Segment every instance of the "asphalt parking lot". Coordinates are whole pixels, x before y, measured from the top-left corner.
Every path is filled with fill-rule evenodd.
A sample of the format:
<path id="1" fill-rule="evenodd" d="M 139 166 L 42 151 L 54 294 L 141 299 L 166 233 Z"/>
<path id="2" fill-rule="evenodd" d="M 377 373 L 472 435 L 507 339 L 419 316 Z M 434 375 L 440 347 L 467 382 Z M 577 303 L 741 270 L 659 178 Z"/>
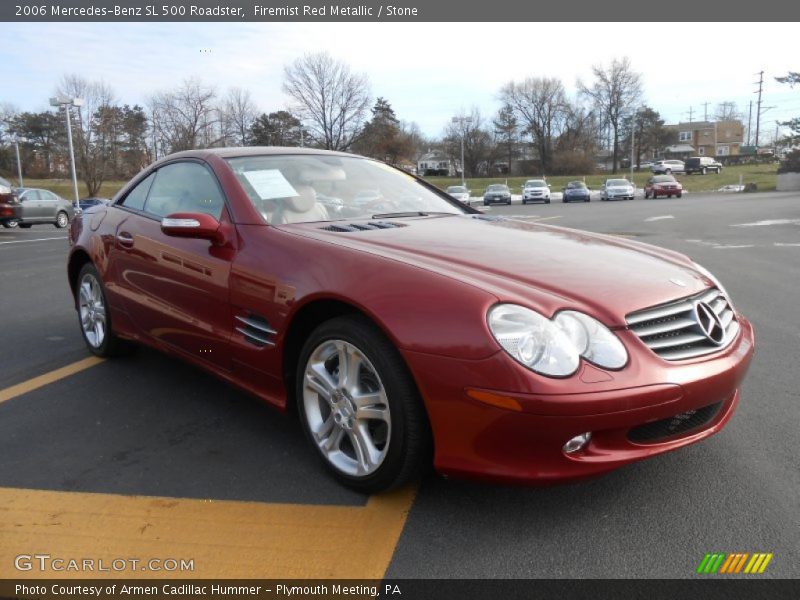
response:
<path id="1" fill-rule="evenodd" d="M 720 434 L 699 444 L 637 464 L 588 483 L 549 488 L 500 487 L 428 477 L 418 486 L 371 499 L 342 488 L 326 476 L 302 436 L 299 424 L 190 366 L 148 350 L 114 361 L 87 360 L 65 277 L 66 234 L 49 226 L 0 231 L 4 318 L 0 367 L 0 578 L 25 576 L 13 569 L 13 556 L 34 551 L 86 556 L 163 556 L 194 557 L 196 570 L 179 576 L 381 577 L 532 578 L 691 578 L 706 552 L 770 552 L 775 556 L 762 577 L 800 578 L 800 461 L 798 457 L 800 399 L 794 374 L 800 355 L 800 193 L 696 195 L 675 199 L 493 207 L 489 213 L 623 236 L 684 252 L 716 274 L 727 287 L 736 306 L 754 322 L 758 346 L 737 414 Z M 548 261 L 547 255 L 531 248 L 531 260 Z"/>

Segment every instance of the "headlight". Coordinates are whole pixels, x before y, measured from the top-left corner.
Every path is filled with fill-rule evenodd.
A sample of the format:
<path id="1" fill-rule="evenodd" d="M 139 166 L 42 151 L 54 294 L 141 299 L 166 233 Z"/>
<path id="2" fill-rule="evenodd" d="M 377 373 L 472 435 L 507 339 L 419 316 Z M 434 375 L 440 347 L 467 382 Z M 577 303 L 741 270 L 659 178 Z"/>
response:
<path id="1" fill-rule="evenodd" d="M 606 327 L 600 322 L 585 314 L 574 311 L 561 311 L 556 317 L 554 321 L 556 325 L 564 331 L 581 356 L 593 363 L 608 369 L 621 369 L 627 362 L 627 353 L 621 341 Z"/>
<path id="2" fill-rule="evenodd" d="M 518 305 L 502 304 L 494 307 L 489 311 L 488 322 L 493 335 L 504 350 L 520 363 L 534 371 L 547 376 L 562 377 L 575 373 L 582 357 L 599 366 L 611 369 L 619 369 L 627 363 L 627 354 L 624 347 L 617 337 L 603 325 L 588 315 L 574 311 L 561 311 L 553 321 L 531 310 Z"/>
<path id="3" fill-rule="evenodd" d="M 490 330 L 501 347 L 516 360 L 531 369 L 544 375 L 561 377 L 573 374 L 578 368 L 580 356 L 574 345 L 563 331 L 553 322 L 532 310 L 512 304 L 500 304 L 489 310 L 488 319 Z"/>
<path id="4" fill-rule="evenodd" d="M 696 269 L 711 280 L 727 299 L 730 305 L 733 306 L 732 298 L 726 289 L 716 277 L 711 272 L 701 265 L 695 262 L 693 262 Z"/>

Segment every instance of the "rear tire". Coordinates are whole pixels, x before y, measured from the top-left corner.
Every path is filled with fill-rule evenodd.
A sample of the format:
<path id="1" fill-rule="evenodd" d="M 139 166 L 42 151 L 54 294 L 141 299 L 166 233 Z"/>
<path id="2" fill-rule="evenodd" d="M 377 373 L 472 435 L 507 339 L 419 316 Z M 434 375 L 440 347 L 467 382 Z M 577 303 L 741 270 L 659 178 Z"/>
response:
<path id="1" fill-rule="evenodd" d="M 69 218 L 66 212 L 62 211 L 59 211 L 56 216 L 56 220 L 54 226 L 59 229 L 64 228 L 69 224 Z"/>
<path id="2" fill-rule="evenodd" d="M 30 223 L 20 223 L 17 225 L 21 228 L 27 229 L 31 228 L 32 224 Z"/>
<path id="3" fill-rule="evenodd" d="M 9 221 L 4 221 L 2 225 L 3 225 L 3 227 L 8 229 L 12 228 L 16 228 L 18 225 L 18 221 L 16 220 L 11 220 Z"/>
<path id="4" fill-rule="evenodd" d="M 132 343 L 118 337 L 114 332 L 104 287 L 96 267 L 91 263 L 86 263 L 79 272 L 75 287 L 75 300 L 82 336 L 89 350 L 98 357 L 110 357 L 129 353 L 134 347 Z"/>
<path id="5" fill-rule="evenodd" d="M 307 438 L 330 473 L 343 485 L 364 493 L 373 493 L 395 488 L 418 478 L 431 465 L 432 445 L 430 428 L 422 399 L 404 361 L 395 346 L 373 323 L 360 315 L 347 315 L 324 322 L 313 331 L 304 345 L 298 362 L 296 378 L 296 394 L 300 419 Z M 348 363 L 347 373 L 340 378 L 339 366 L 343 360 Z"/>

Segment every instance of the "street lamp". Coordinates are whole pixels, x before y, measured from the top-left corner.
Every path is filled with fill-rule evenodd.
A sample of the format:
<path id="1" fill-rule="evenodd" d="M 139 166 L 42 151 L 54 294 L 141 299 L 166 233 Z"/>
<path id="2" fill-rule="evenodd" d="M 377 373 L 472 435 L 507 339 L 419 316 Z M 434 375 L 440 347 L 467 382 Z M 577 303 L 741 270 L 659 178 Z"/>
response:
<path id="1" fill-rule="evenodd" d="M 22 188 L 24 187 L 24 183 L 23 179 L 21 161 L 20 156 L 19 145 L 19 141 L 16 136 L 14 142 L 15 146 L 17 165 L 18 169 L 18 173 L 19 187 Z"/>
<path id="2" fill-rule="evenodd" d="M 463 187 L 466 187 L 465 180 L 464 148 L 465 132 L 465 123 L 472 123 L 472 117 L 452 117 L 452 122 L 458 124 L 461 130 L 461 162 L 462 184 Z"/>
<path id="3" fill-rule="evenodd" d="M 68 138 L 71 166 L 71 170 L 75 200 L 75 206 L 79 206 L 79 196 L 76 171 L 71 125 L 70 106 L 79 107 L 83 105 L 83 99 L 60 96 L 50 98 L 50 105 L 56 107 L 64 107 L 65 111 L 67 126 Z"/>

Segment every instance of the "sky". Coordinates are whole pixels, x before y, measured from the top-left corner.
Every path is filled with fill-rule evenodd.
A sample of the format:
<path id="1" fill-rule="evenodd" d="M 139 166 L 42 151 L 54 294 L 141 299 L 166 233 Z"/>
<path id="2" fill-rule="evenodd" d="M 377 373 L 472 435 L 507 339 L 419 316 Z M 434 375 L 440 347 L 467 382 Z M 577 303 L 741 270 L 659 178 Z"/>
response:
<path id="1" fill-rule="evenodd" d="M 20 110 L 44 110 L 61 76 L 74 73 L 110 84 L 121 103 L 145 104 L 151 94 L 194 76 L 224 92 L 231 87 L 248 88 L 260 110 L 268 112 L 289 107 L 289 100 L 282 91 L 283 66 L 308 52 L 326 51 L 369 77 L 374 95 L 387 98 L 400 119 L 418 124 L 426 135 L 439 136 L 452 116 L 478 106 L 484 116 L 492 116 L 499 107 L 498 90 L 504 83 L 532 76 L 560 77 L 571 97 L 576 94 L 576 80 L 591 81 L 591 66 L 627 56 L 644 81 L 645 103 L 659 111 L 668 124 L 687 120 L 692 106 L 694 119 L 702 118 L 706 101 L 710 116 L 718 102 L 735 101 L 747 119 L 748 102 L 756 100 L 758 72 L 764 70 L 763 107 L 762 130 L 774 135 L 775 121 L 800 116 L 800 89 L 777 83 L 773 77 L 800 70 L 796 47 L 796 23 L 567 23 L 73 23 L 4 23 L 4 39 L 15 42 L 0 44 L 0 102 L 10 103 Z"/>

